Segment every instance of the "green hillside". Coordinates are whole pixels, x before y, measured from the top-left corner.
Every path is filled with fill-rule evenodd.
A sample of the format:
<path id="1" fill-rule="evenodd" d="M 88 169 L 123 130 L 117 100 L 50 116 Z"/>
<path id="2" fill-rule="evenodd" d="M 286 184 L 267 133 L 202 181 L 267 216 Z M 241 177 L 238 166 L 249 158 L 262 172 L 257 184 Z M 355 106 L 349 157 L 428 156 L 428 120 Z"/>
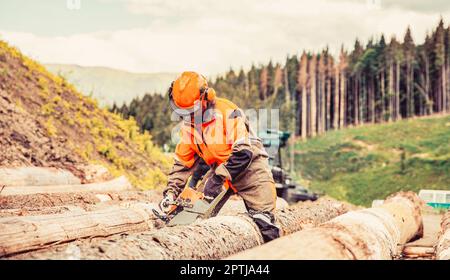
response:
<path id="1" fill-rule="evenodd" d="M 339 199 L 343 199 L 355 204 L 369 206 L 374 199 L 380 199 L 385 197 L 389 194 L 400 190 L 441 189 L 450 189 L 450 115 L 400 121 L 395 123 L 372 125 L 330 132 L 325 135 L 314 138 L 304 142 L 296 142 L 296 148 L 295 167 L 298 173 L 313 190 L 322 192 Z"/>

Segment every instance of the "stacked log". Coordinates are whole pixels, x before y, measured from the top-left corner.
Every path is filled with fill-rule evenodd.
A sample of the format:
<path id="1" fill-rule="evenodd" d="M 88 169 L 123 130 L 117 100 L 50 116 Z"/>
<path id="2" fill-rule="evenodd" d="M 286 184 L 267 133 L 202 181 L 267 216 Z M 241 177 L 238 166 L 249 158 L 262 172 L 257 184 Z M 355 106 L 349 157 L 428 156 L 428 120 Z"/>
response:
<path id="1" fill-rule="evenodd" d="M 60 185 L 64 185 L 81 184 L 81 180 L 70 172 L 66 170 L 56 169 L 57 168 L 34 167 L 18 167 L 16 168 L 0 168 L 0 186 L 28 186 L 26 185 L 35 186 Z"/>
<path id="2" fill-rule="evenodd" d="M 32 185 L 16 186 L 5 185 L 0 188 L 0 196 L 22 195 L 31 194 L 63 193 L 84 192 L 97 192 L 120 191 L 124 191 L 133 189 L 131 184 L 125 176 L 121 176 L 112 180 L 98 183 L 82 184 L 54 185 L 38 185 L 36 186 Z"/>
<path id="3" fill-rule="evenodd" d="M 88 259 L 219 259 L 262 244 L 263 240 L 255 223 L 245 213 L 237 216 L 219 216 L 205 220 L 200 220 L 191 225 L 171 227 L 165 227 L 136 234 L 123 235 L 119 237 L 115 236 L 113 242 L 104 239 L 81 243 L 77 248 L 77 258 Z M 346 204 L 326 199 L 321 199 L 316 202 L 307 202 L 298 204 L 277 212 L 277 217 L 283 232 L 288 233 L 315 226 L 345 213 L 349 210 Z M 64 251 L 54 253 L 53 258 L 67 258 Z M 26 242 L 34 237 L 32 232 L 28 235 L 24 235 L 21 239 Z M 7 246 L 6 242 L 0 245 L 0 247 Z M 6 241 L 11 238 L 5 237 Z M 39 256 L 36 251 L 35 256 Z"/>
<path id="4" fill-rule="evenodd" d="M 436 259 L 441 260 L 450 260 L 450 211 L 448 211 L 443 217 L 441 223 L 441 230 L 439 239 L 438 243 L 436 247 Z"/>
<path id="5" fill-rule="evenodd" d="M 392 259 L 397 253 L 397 245 L 423 235 L 423 224 L 420 210 L 422 203 L 415 193 L 403 192 L 394 195 L 385 200 L 384 204 L 379 207 L 350 212 L 335 218 L 313 229 L 304 230 L 279 239 L 259 247 L 234 255 L 230 259 Z"/>
<path id="6" fill-rule="evenodd" d="M 42 208 L 72 205 L 87 208 L 91 205 L 107 202 L 136 201 L 149 202 L 156 202 L 161 199 L 161 193 L 158 191 L 150 190 L 148 191 L 131 191 L 111 192 L 107 191 L 99 192 L 82 192 L 60 193 L 47 193 L 22 195 L 0 196 L 0 209 L 19 209 L 26 211 L 42 210 Z"/>
<path id="7" fill-rule="evenodd" d="M 50 245 L 67 242 L 82 238 L 93 237 L 106 237 L 115 234 L 135 232 L 140 232 L 154 228 L 155 224 L 155 219 L 152 210 L 154 205 L 142 203 L 134 203 L 129 205 L 111 206 L 107 208 L 95 211 L 87 212 L 82 210 L 65 212 L 61 214 L 51 215 L 12 217 L 0 218 L 0 257 L 6 256 L 21 252 L 44 248 Z"/>

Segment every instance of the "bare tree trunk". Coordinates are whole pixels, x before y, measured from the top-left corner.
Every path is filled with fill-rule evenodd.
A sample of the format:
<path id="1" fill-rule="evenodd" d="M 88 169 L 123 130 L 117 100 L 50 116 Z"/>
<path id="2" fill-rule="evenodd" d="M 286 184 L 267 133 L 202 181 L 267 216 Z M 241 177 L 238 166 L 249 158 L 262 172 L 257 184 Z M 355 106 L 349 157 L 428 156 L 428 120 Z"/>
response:
<path id="1" fill-rule="evenodd" d="M 359 125 L 359 99 L 360 93 L 359 80 L 359 76 L 357 75 L 354 80 L 355 85 L 354 86 L 354 91 L 353 95 L 354 101 L 354 124 L 355 126 Z"/>
<path id="2" fill-rule="evenodd" d="M 334 70 L 335 74 L 334 78 L 335 80 L 333 100 L 333 129 L 337 130 L 339 127 L 339 116 L 340 114 L 339 109 L 339 105 L 340 99 L 339 101 L 340 92 L 340 88 L 339 84 L 340 80 L 340 75 L 338 67 L 337 66 Z"/>
<path id="3" fill-rule="evenodd" d="M 346 84 L 346 79 L 344 70 L 342 70 L 340 74 L 340 91 L 339 98 L 340 102 L 339 109 L 339 127 L 343 129 L 345 125 L 346 127 L 346 113 L 345 115 L 347 103 L 346 102 L 347 93 L 345 92 L 347 91 Z"/>
<path id="4" fill-rule="evenodd" d="M 382 70 L 380 79 L 381 87 L 380 107 L 381 108 L 380 112 L 381 116 L 380 118 L 381 122 L 384 122 L 385 120 L 385 95 L 386 97 L 385 90 L 385 74 L 384 70 Z"/>
<path id="5" fill-rule="evenodd" d="M 307 100 L 306 95 L 307 93 L 306 86 L 305 84 L 302 88 L 301 97 L 301 135 L 302 139 L 306 139 L 307 137 Z"/>
<path id="6" fill-rule="evenodd" d="M 392 63 L 391 64 L 389 67 L 388 93 L 389 95 L 388 101 L 389 115 L 388 121 L 390 122 L 393 121 L 394 117 L 394 98 L 395 94 L 394 85 L 394 67 Z"/>
<path id="7" fill-rule="evenodd" d="M 325 130 L 330 130 L 331 126 L 331 100 L 332 96 L 331 92 L 332 82 L 332 78 L 330 73 L 328 73 L 328 75 L 326 83 L 326 89 L 325 93 L 326 103 L 326 107 L 324 111 L 325 115 Z"/>
<path id="8" fill-rule="evenodd" d="M 368 122 L 373 123 L 375 122 L 375 89 L 373 76 L 369 78 L 368 93 L 369 106 L 368 111 Z"/>
<path id="9" fill-rule="evenodd" d="M 274 241 L 259 247 L 234 255 L 230 259 L 313 259 L 323 260 L 328 259 L 361 259 L 390 260 L 397 252 L 397 245 L 405 243 L 415 237 L 423 235 L 422 217 L 420 212 L 421 202 L 416 193 L 400 193 L 386 200 L 381 207 L 349 212 L 315 228 L 301 231 Z"/>
<path id="10" fill-rule="evenodd" d="M 433 105 L 430 101 L 434 100 L 431 92 L 430 91 L 431 86 L 430 83 L 430 68 L 428 58 L 425 54 L 425 70 L 426 86 L 426 90 L 429 102 L 426 105 L 427 114 L 433 114 Z"/>
<path id="11" fill-rule="evenodd" d="M 317 105 L 316 76 L 316 62 L 317 64 L 315 57 L 313 57 L 310 61 L 310 72 L 309 77 L 311 100 L 310 104 L 311 106 L 311 136 L 315 136 L 317 132 Z"/>
<path id="12" fill-rule="evenodd" d="M 446 109 L 447 112 L 450 111 L 450 54 L 447 59 L 447 64 L 446 71 L 447 75 L 446 82 L 447 87 L 446 90 L 446 102 L 447 100 Z"/>
<path id="13" fill-rule="evenodd" d="M 401 119 L 400 110 L 400 64 L 398 61 L 396 64 L 396 71 L 395 86 L 396 84 L 395 93 L 395 119 L 396 121 Z"/>
<path id="14" fill-rule="evenodd" d="M 442 72 L 441 76 L 442 75 L 441 79 L 442 81 L 442 90 L 441 88 L 442 94 L 442 107 L 441 111 L 444 113 L 446 113 L 447 109 L 447 93 L 446 78 L 446 74 L 445 63 L 442 67 L 441 72 Z"/>

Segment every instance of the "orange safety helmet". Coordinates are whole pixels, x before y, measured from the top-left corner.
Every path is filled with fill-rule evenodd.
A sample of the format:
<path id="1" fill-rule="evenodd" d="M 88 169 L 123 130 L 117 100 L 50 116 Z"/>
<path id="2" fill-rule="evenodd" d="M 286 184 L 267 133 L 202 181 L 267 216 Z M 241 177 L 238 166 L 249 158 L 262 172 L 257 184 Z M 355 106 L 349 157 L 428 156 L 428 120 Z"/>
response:
<path id="1" fill-rule="evenodd" d="M 188 71 L 182 73 L 171 85 L 169 89 L 169 99 L 171 107 L 178 115 L 185 116 L 189 115 L 202 108 L 201 103 L 202 100 L 213 102 L 216 96 L 214 89 L 208 87 L 207 81 L 205 77 L 195 72 Z"/>

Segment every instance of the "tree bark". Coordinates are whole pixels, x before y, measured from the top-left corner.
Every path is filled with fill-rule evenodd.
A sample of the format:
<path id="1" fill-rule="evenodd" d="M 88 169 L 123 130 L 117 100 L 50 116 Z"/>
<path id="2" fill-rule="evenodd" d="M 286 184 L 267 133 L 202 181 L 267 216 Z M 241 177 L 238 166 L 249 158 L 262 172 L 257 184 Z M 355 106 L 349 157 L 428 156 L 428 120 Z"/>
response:
<path id="1" fill-rule="evenodd" d="M 87 212 L 73 211 L 55 215 L 30 216 L 18 217 L 9 217 L 0 219 L 0 257 L 2 257 L 16 253 L 42 248 L 57 243 L 63 243 L 82 238 L 103 236 L 102 237 L 128 232 L 132 232 L 148 230 L 154 228 L 154 216 L 151 210 L 153 206 L 150 204 L 136 203 L 126 207 L 122 206 L 118 207 L 113 206 L 97 211 Z"/>
<path id="2" fill-rule="evenodd" d="M 33 186 L 60 185 L 81 184 L 81 180 L 70 172 L 68 171 L 54 168 L 38 167 L 19 167 L 17 168 L 0 168 L 0 186 L 22 186 L 26 185 Z"/>
<path id="3" fill-rule="evenodd" d="M 0 186 L 0 197 L 4 196 L 19 195 L 35 194 L 52 193 L 62 193 L 85 192 L 101 192 L 120 191 L 124 191 L 133 189 L 133 187 L 127 179 L 123 176 L 117 178 L 110 181 L 99 183 L 84 184 L 72 185 L 60 185 L 38 186 L 4 186 L 2 189 Z"/>
<path id="4" fill-rule="evenodd" d="M 232 256 L 231 259 L 352 259 L 392 259 L 397 253 L 397 245 L 405 243 L 415 237 L 423 235 L 423 225 L 420 211 L 421 201 L 415 193 L 408 192 L 397 194 L 387 199 L 381 207 L 350 212 L 338 217 L 315 228 L 301 231 L 274 241 L 254 249 Z"/>
<path id="5" fill-rule="evenodd" d="M 155 190 L 143 191 L 145 192 L 140 191 L 112 192 L 88 192 L 68 193 L 36 194 L 22 195 L 0 196 L 0 209 L 20 209 L 24 211 L 34 211 L 39 209 L 57 206 L 64 206 L 71 205 L 84 207 L 88 205 L 92 205 L 104 202 L 113 201 L 134 201 L 157 202 L 161 197 L 161 193 Z"/>

